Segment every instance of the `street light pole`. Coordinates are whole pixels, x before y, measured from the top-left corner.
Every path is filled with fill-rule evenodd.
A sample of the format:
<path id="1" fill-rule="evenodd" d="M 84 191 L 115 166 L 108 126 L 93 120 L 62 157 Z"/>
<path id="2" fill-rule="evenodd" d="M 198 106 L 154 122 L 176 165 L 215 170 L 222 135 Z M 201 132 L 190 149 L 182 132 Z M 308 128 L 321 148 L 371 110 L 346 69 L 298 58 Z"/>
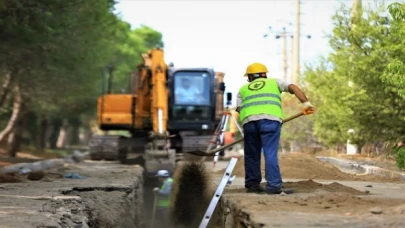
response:
<path id="1" fill-rule="evenodd" d="M 281 38 L 282 42 L 282 51 L 283 69 L 283 79 L 286 80 L 287 80 L 287 71 L 288 67 L 287 60 L 287 33 L 284 27 L 283 30 L 280 35 L 277 35 L 276 38 L 277 39 Z"/>
<path id="2" fill-rule="evenodd" d="M 290 75 L 290 79 L 291 81 L 289 82 L 293 83 L 292 80 L 293 80 L 294 68 L 293 70 L 294 58 L 294 50 L 293 45 L 294 47 L 293 39 L 293 35 L 290 35 L 291 40 L 292 42 L 291 41 L 290 56 L 290 67 L 291 65 L 289 75 Z"/>
<path id="3" fill-rule="evenodd" d="M 299 85 L 299 81 L 300 67 L 299 68 L 300 60 L 300 0 L 296 0 L 296 7 L 295 30 L 294 35 L 295 39 L 293 39 L 293 51 L 294 55 L 293 57 L 294 63 L 293 61 L 293 66 L 292 83 Z"/>
<path id="4" fill-rule="evenodd" d="M 283 79 L 287 81 L 288 75 L 287 77 L 288 65 L 287 44 L 287 37 L 289 36 L 293 39 L 292 46 L 290 53 L 291 57 L 291 62 L 292 70 L 290 66 L 291 78 L 292 83 L 297 84 L 298 84 L 298 77 L 294 78 L 294 62 L 296 65 L 296 54 L 295 56 L 296 50 L 294 50 L 294 46 L 295 48 L 294 41 L 295 41 L 294 36 L 292 32 L 287 32 L 285 27 L 283 27 L 283 30 L 279 32 L 275 32 L 276 34 L 275 39 L 280 39 L 281 37 L 282 45 L 282 57 Z M 306 36 L 309 40 L 311 37 L 310 35 L 306 35 Z M 268 37 L 268 34 L 264 34 L 264 38 Z M 269 30 L 271 30 L 271 26 L 270 25 Z"/>
<path id="5" fill-rule="evenodd" d="M 285 80 L 287 80 L 287 78 L 288 63 L 287 58 L 288 60 L 287 52 L 287 38 L 288 32 L 287 32 L 285 27 L 282 28 L 284 29 L 280 32 L 275 32 L 278 33 L 275 37 L 275 39 L 280 39 L 281 37 L 282 45 L 282 60 L 283 78 Z M 265 39 L 268 35 L 269 34 L 264 34 Z M 268 28 L 271 29 L 271 27 Z"/>

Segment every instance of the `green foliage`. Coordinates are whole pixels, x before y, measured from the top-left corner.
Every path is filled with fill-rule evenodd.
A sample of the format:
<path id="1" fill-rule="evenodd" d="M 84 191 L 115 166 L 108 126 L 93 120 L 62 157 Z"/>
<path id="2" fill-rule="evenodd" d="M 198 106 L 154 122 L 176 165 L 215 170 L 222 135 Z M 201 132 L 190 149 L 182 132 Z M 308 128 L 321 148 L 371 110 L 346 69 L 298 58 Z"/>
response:
<path id="1" fill-rule="evenodd" d="M 136 65 L 142 61 L 142 58 L 141 54 L 157 46 L 163 47 L 162 37 L 161 33 L 157 32 L 151 28 L 143 25 L 125 34 L 125 36 L 121 37 L 120 36 L 121 40 L 118 44 L 117 49 L 111 57 L 109 61 L 114 67 L 114 81 L 113 92 L 119 92 L 123 89 L 128 90 L 129 74 L 136 69 Z M 121 25 L 127 29 L 130 28 L 128 23 L 127 25 L 126 23 Z"/>
<path id="2" fill-rule="evenodd" d="M 34 121 L 28 121 L 27 130 L 33 135 L 37 133 L 39 116 L 44 115 L 51 120 L 50 123 L 59 122 L 64 119 L 75 119 L 81 124 L 96 115 L 96 98 L 101 95 L 102 72 L 106 66 L 111 64 L 115 67 L 114 78 L 114 93 L 129 86 L 128 75 L 136 69 L 136 65 L 141 59 L 141 53 L 157 45 L 163 46 L 162 34 L 145 25 L 133 30 L 128 23 L 123 21 L 113 13 L 115 1 L 111 0 L 71 0 L 67 1 L 59 0 L 50 0 L 32 1 L 14 0 L 14 1 L 0 1 L 0 84 L 4 80 L 7 73 L 11 75 L 11 89 L 18 84 L 22 93 L 27 118 Z M 10 95 L 0 111 L 0 124 L 4 127 L 11 112 L 12 97 Z"/>
<path id="3" fill-rule="evenodd" d="M 405 168 L 405 146 L 400 147 L 396 146 L 395 146 L 392 151 L 394 155 L 396 160 L 396 164 L 398 168 L 403 169 Z"/>
<path id="4" fill-rule="evenodd" d="M 287 142 L 293 142 L 300 145 L 309 145 L 314 142 L 313 139 L 313 133 L 312 129 L 313 123 L 313 116 L 302 116 L 287 123 L 282 125 L 281 138 L 282 144 L 286 145 Z M 285 119 L 300 112 L 302 107 L 299 100 L 293 95 L 286 93 L 282 94 L 282 101 L 283 113 Z"/>
<path id="5" fill-rule="evenodd" d="M 363 17 L 356 16 L 356 20 L 351 19 L 350 10 L 343 5 L 333 17 L 334 28 L 329 40 L 330 45 L 334 51 L 325 59 L 321 59 L 319 66 L 313 68 L 307 67 L 305 74 L 305 79 L 309 84 L 310 93 L 312 100 L 316 100 L 318 111 L 314 117 L 314 128 L 315 134 L 324 144 L 331 145 L 345 143 L 347 139 L 361 146 L 370 142 L 377 142 L 394 140 L 405 135 L 405 103 L 403 85 L 403 63 L 405 59 L 404 51 L 405 43 L 402 32 L 398 30 L 397 22 L 383 16 L 384 10 L 382 6 L 375 10 L 365 9 Z M 355 134 L 351 135 L 347 133 L 349 129 L 354 129 Z"/>
<path id="6" fill-rule="evenodd" d="M 388 6 L 388 8 L 389 12 L 395 21 L 404 21 L 405 19 L 405 5 L 404 3 L 400 3 L 396 2 L 398 3 L 393 3 Z"/>
<path id="7" fill-rule="evenodd" d="M 396 93 L 403 98 L 405 98 L 405 70 L 403 54 L 405 50 L 404 43 L 400 42 L 395 46 L 399 56 L 394 58 L 387 66 L 384 71 L 383 75 L 380 77 L 383 81 L 391 86 L 396 87 Z M 388 6 L 389 11 L 394 20 L 393 20 L 391 24 L 392 30 L 401 37 L 405 37 L 405 4 L 397 3 L 393 3 Z"/>
<path id="8" fill-rule="evenodd" d="M 96 96 L 100 95 L 102 70 L 107 64 L 113 64 L 116 69 L 116 76 L 115 81 L 120 82 L 122 78 L 134 70 L 142 52 L 157 44 L 162 45 L 162 34 L 146 26 L 131 31 L 130 25 L 122 20 L 112 13 L 115 2 L 108 0 L 92 0 L 84 1 L 78 0 L 64 1 L 60 0 L 28 1 L 17 1 L 3 2 L 0 8 L 0 34 L 2 38 L 0 45 L 0 72 L 12 72 L 13 82 L 18 83 L 31 103 L 31 108 L 38 112 L 45 112 L 56 115 L 70 115 L 84 112 L 90 110 L 95 113 Z M 124 82 L 128 85 L 128 79 Z"/>

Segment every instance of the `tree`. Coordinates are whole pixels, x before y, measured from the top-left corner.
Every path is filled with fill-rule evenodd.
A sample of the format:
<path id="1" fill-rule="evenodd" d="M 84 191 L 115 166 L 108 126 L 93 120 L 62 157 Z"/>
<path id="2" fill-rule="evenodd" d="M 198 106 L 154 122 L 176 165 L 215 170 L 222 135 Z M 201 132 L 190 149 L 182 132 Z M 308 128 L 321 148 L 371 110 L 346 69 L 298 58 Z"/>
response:
<path id="1" fill-rule="evenodd" d="M 49 133 L 47 129 L 52 128 L 49 144 L 55 146 L 63 120 L 68 119 L 71 126 L 71 131 L 77 133 L 84 120 L 88 120 L 90 116 L 95 116 L 96 99 L 100 94 L 102 69 L 107 65 L 112 63 L 116 65 L 118 77 L 114 81 L 128 84 L 124 79 L 135 67 L 136 62 L 140 57 L 140 53 L 152 45 L 162 44 L 162 34 L 146 26 L 131 31 L 129 23 L 124 22 L 113 13 L 115 1 L 109 0 L 91 0 L 85 1 L 77 0 L 65 1 L 59 0 L 27 1 L 17 0 L 0 3 L 0 80 L 2 84 L 0 92 L 0 122 L 4 128 L 0 133 L 0 142 L 5 140 L 8 136 L 10 148 L 18 148 L 19 144 L 14 142 L 13 138 L 20 139 L 22 134 L 21 127 L 29 131 L 33 141 L 38 141 L 39 149 L 44 149 Z M 15 149 L 11 149 L 10 155 L 15 155 Z"/>
<path id="2" fill-rule="evenodd" d="M 403 48 L 405 44 L 401 35 L 396 29 L 391 20 L 383 15 L 384 10 L 382 5 L 376 10 L 365 9 L 365 17 L 356 17 L 354 21 L 347 7 L 343 6 L 338 11 L 333 18 L 334 28 L 329 43 L 333 50 L 326 59 L 322 59 L 319 66 L 314 69 L 307 68 L 305 73 L 311 92 L 317 99 L 319 108 L 315 120 L 315 133 L 323 143 L 330 145 L 338 143 L 344 143 L 349 136 L 346 130 L 354 128 L 355 134 L 350 138 L 361 147 L 365 144 L 394 140 L 398 137 L 405 135 L 405 117 L 405 100 L 401 97 L 396 83 L 382 79 L 383 73 L 394 59 L 404 59 Z"/>
<path id="3" fill-rule="evenodd" d="M 405 99 L 405 69 L 404 60 L 402 56 L 398 56 L 391 61 L 387 66 L 381 78 L 384 82 L 392 86 L 396 86 L 398 95 Z M 389 11 L 393 19 L 391 26 L 391 30 L 400 36 L 404 37 L 405 33 L 405 4 L 397 3 L 393 3 L 388 6 Z M 404 51 L 403 46 L 397 45 L 397 52 Z"/>
<path id="4" fill-rule="evenodd" d="M 283 150 L 289 149 L 291 151 L 296 151 L 300 149 L 306 149 L 313 146 L 317 142 L 313 134 L 313 116 L 302 116 L 282 126 L 280 144 Z M 300 102 L 294 95 L 288 94 L 282 94 L 282 102 L 283 114 L 285 118 L 296 114 L 301 111 L 301 106 Z M 305 88 L 302 89 L 305 90 Z"/>

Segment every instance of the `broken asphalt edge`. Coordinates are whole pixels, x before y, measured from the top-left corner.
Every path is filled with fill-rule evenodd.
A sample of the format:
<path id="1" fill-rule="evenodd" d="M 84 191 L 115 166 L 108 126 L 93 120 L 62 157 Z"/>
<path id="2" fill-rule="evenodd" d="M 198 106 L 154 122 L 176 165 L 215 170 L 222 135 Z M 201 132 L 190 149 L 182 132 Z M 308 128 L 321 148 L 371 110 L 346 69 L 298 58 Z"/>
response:
<path id="1" fill-rule="evenodd" d="M 393 171 L 376 166 L 364 164 L 351 160 L 339 158 L 331 157 L 320 156 L 316 156 L 317 159 L 323 162 L 326 162 L 331 164 L 343 171 L 345 172 L 350 171 L 356 174 L 366 174 L 391 178 L 399 178 L 400 180 L 405 181 L 405 173 Z"/>

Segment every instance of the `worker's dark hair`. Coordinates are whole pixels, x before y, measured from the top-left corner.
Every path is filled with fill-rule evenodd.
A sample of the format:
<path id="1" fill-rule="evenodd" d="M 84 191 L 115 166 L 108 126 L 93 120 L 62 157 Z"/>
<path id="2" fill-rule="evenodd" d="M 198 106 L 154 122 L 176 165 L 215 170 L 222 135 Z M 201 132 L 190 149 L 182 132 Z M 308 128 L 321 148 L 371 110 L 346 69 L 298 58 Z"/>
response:
<path id="1" fill-rule="evenodd" d="M 265 73 L 257 73 L 253 74 L 249 74 L 247 75 L 248 79 L 248 82 L 251 82 L 259 78 L 267 78 L 267 74 Z"/>

